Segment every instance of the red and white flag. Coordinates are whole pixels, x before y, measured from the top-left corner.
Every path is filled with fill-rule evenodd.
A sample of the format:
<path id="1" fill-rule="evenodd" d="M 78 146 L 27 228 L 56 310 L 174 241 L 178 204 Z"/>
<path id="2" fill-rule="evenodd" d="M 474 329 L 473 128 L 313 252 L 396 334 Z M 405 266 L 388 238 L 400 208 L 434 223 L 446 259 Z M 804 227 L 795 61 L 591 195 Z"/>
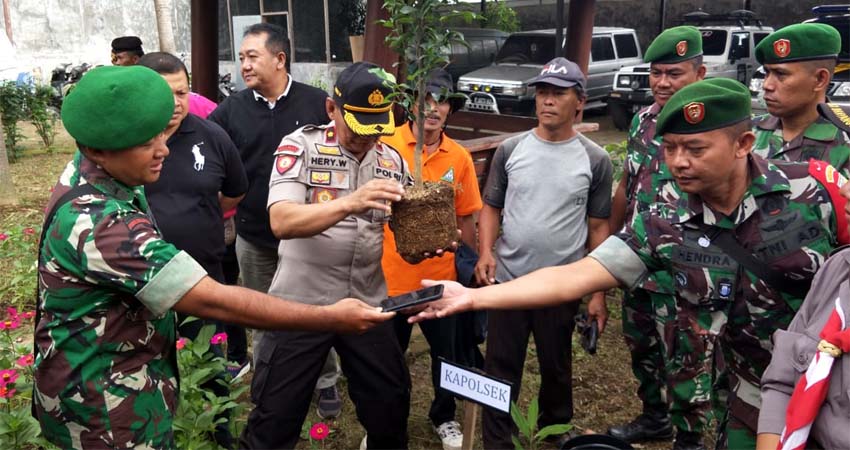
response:
<path id="1" fill-rule="evenodd" d="M 785 426 L 776 450 L 801 450 L 805 448 L 812 425 L 819 411 L 828 391 L 831 367 L 835 359 L 829 351 L 825 351 L 823 345 L 825 341 L 845 353 L 850 352 L 850 332 L 845 321 L 845 314 L 837 297 L 834 308 L 820 334 L 822 341 L 806 372 L 797 383 L 793 392 L 787 408 Z"/>

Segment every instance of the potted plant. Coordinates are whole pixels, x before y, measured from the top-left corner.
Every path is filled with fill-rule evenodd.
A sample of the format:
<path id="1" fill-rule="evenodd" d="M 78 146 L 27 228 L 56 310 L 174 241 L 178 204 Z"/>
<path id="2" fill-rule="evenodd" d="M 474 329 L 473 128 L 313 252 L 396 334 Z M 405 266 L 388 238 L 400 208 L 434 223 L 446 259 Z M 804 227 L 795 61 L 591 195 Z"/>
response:
<path id="1" fill-rule="evenodd" d="M 364 38 L 366 14 L 366 7 L 365 0 L 342 0 L 340 4 L 340 12 L 342 23 L 345 23 L 348 31 L 350 47 L 352 54 L 352 61 L 357 62 L 362 61 L 365 43 Z"/>
<path id="2" fill-rule="evenodd" d="M 448 30 L 446 22 L 460 16 L 468 22 L 477 18 L 474 13 L 467 11 L 447 10 L 449 3 L 445 0 L 385 0 L 384 7 L 391 18 L 379 22 L 390 30 L 385 43 L 404 58 L 401 73 L 407 72 L 403 82 L 398 83 L 392 96 L 394 101 L 403 107 L 418 129 L 413 168 L 414 187 L 407 189 L 403 199 L 392 204 L 391 226 L 394 232 L 397 250 L 401 256 L 409 260 L 418 260 L 423 253 L 430 253 L 439 248 L 448 249 L 454 241 L 458 241 L 453 185 L 443 182 L 422 182 L 422 158 L 426 97 L 417 93 L 426 93 L 426 83 L 432 70 L 445 67 L 449 63 L 447 50 L 454 42 L 466 45 L 461 34 Z"/>

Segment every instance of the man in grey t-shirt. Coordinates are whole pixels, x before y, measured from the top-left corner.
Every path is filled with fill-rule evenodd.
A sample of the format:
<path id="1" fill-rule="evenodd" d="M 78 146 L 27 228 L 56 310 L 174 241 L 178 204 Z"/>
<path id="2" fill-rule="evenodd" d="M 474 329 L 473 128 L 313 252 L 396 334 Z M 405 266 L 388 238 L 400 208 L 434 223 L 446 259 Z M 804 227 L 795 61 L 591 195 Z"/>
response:
<path id="1" fill-rule="evenodd" d="M 500 145 L 494 156 L 484 193 L 484 206 L 479 218 L 480 260 L 476 267 L 476 279 L 483 285 L 509 281 L 543 267 L 560 265 L 578 260 L 608 237 L 613 168 L 607 153 L 595 143 L 573 130 L 573 124 L 585 101 L 584 76 L 576 64 L 563 58 L 556 58 L 548 63 L 530 84 L 536 88 L 537 127 Z M 569 422 L 573 414 L 571 379 L 571 336 L 578 302 L 538 310 L 490 311 L 485 368 L 487 373 L 514 383 L 514 402 L 519 391 L 529 335 L 534 332 L 541 375 L 539 427 Z M 510 415 L 487 409 L 483 415 L 484 448 L 512 448 L 511 436 L 514 432 Z M 587 311 L 603 330 L 607 316 L 603 291 L 593 295 Z M 501 217 L 502 234 L 497 239 Z"/>

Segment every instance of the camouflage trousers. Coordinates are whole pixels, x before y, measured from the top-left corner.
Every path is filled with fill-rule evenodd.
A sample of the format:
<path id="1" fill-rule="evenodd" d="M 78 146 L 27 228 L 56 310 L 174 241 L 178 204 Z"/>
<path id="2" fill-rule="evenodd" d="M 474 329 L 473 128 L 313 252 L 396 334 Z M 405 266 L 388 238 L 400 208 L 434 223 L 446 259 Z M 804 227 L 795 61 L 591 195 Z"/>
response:
<path id="1" fill-rule="evenodd" d="M 688 378 L 694 361 L 693 354 L 686 350 L 691 347 L 677 342 L 675 297 L 670 294 L 664 294 L 638 289 L 626 294 L 623 303 L 623 328 L 626 342 L 629 347 L 632 359 L 632 371 L 639 383 L 638 395 L 642 402 L 644 411 L 669 411 L 673 425 L 680 431 L 704 432 L 710 419 L 710 413 L 707 409 L 712 380 L 710 367 L 698 384 Z"/>
<path id="2" fill-rule="evenodd" d="M 656 302 L 653 296 L 659 297 L 657 300 L 663 303 L 665 296 L 641 289 L 628 292 L 624 292 L 622 316 L 624 337 L 631 355 L 631 369 L 638 382 L 637 394 L 642 402 L 644 411 L 666 412 L 668 408 L 666 386 L 664 341 L 662 338 L 664 317 L 659 317 L 656 313 Z"/>
<path id="3" fill-rule="evenodd" d="M 667 352 L 666 365 L 668 388 L 672 402 L 670 411 L 673 424 L 677 429 L 702 433 L 707 431 L 712 420 L 725 416 L 729 382 L 723 356 L 717 347 L 717 336 L 693 323 L 687 314 L 678 309 L 674 320 L 670 320 L 665 323 L 664 337 Z"/>

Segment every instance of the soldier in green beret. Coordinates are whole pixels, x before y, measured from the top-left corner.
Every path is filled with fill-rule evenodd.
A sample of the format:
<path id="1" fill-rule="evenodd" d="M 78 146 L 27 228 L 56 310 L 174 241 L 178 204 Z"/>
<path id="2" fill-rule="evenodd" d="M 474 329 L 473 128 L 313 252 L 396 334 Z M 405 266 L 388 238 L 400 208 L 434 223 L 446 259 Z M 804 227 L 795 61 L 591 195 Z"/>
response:
<path id="1" fill-rule="evenodd" d="M 163 449 L 175 448 L 172 426 L 177 399 L 176 328 L 175 312 L 266 329 L 290 328 L 358 333 L 393 317 L 352 298 L 327 306 L 312 306 L 284 301 L 247 289 L 216 283 L 192 257 L 163 240 L 152 218 L 142 185 L 157 181 L 168 151 L 164 132 L 175 108 L 170 87 L 159 74 L 143 66 L 95 68 L 84 76 L 63 104 L 62 117 L 67 132 L 75 139 L 79 150 L 61 175 L 49 202 L 39 250 L 39 298 L 35 336 L 35 370 L 34 409 L 45 438 L 58 447 L 84 449 L 141 447 Z"/>
<path id="2" fill-rule="evenodd" d="M 733 79 L 710 79 L 686 86 L 671 97 L 657 118 L 657 132 L 663 136 L 662 148 L 669 170 L 682 193 L 674 203 L 655 203 L 647 210 L 632 217 L 632 222 L 577 263 L 543 269 L 504 284 L 469 290 L 456 283 L 440 281 L 446 285 L 443 297 L 409 320 L 417 321 L 473 309 L 499 309 L 545 307 L 598 291 L 623 286 L 632 290 L 647 282 L 649 273 L 666 270 L 674 278 L 677 318 L 667 332 L 673 333 L 671 359 L 689 362 L 667 374 L 677 380 L 692 380 L 707 410 L 711 398 L 714 354 L 722 350 L 733 385 L 728 401 L 729 416 L 721 422 L 717 448 L 754 449 L 760 396 L 759 381 L 771 357 L 773 331 L 786 328 L 800 306 L 813 277 L 833 249 L 850 241 L 844 209 L 850 189 L 838 190 L 844 179 L 831 165 L 817 161 L 805 164 L 766 160 L 750 152 L 756 137 L 751 130 L 749 89 Z"/>
<path id="3" fill-rule="evenodd" d="M 763 39 L 756 48 L 756 58 L 764 67 L 766 73 L 763 88 L 768 114 L 755 118 L 754 129 L 757 137 L 753 152 L 768 159 L 780 159 L 788 161 L 807 161 L 812 158 L 828 162 L 841 171 L 845 177 L 850 176 L 850 136 L 819 116 L 816 105 L 825 101 L 831 78 L 837 63 L 837 56 L 841 48 L 841 36 L 835 28 L 827 24 L 803 23 L 782 28 Z"/>
<path id="4" fill-rule="evenodd" d="M 643 286 L 624 294 L 622 318 L 624 335 L 631 354 L 632 370 L 638 381 L 638 395 L 642 403 L 642 413 L 631 422 L 609 428 L 608 434 L 632 443 L 650 439 L 665 439 L 672 436 L 674 425 L 677 430 L 677 448 L 697 447 L 708 421 L 700 409 L 691 407 L 692 399 L 697 393 L 687 386 L 674 390 L 666 390 L 664 326 L 675 317 L 674 289 L 669 273 L 659 272 L 650 276 Z M 650 204 L 660 201 L 674 201 L 679 195 L 660 150 L 661 137 L 656 131 L 657 117 L 671 96 L 684 87 L 704 78 L 706 68 L 703 63 L 702 36 L 697 28 L 690 26 L 681 26 L 668 29 L 656 37 L 645 53 L 645 61 L 650 63 L 649 84 L 654 97 L 654 103 L 638 112 L 633 118 L 629 134 L 624 172 L 614 196 L 610 226 L 610 230 L 620 230 L 625 223 L 630 223 L 634 214 L 647 210 Z"/>

